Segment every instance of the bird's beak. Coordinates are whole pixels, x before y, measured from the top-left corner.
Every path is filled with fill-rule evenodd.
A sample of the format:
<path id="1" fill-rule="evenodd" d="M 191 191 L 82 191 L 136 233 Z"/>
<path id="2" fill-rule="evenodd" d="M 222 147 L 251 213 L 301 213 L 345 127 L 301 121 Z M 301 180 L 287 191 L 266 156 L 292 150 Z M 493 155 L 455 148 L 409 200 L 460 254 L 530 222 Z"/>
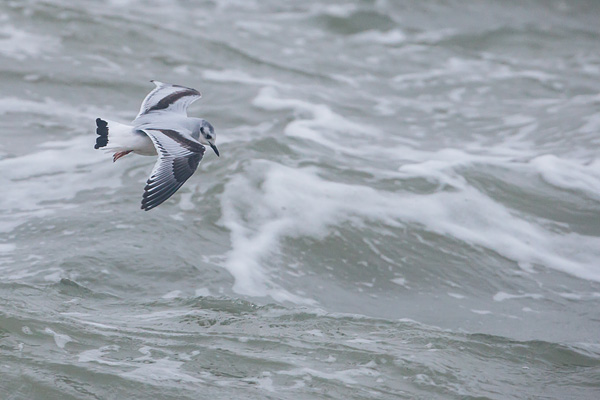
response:
<path id="1" fill-rule="evenodd" d="M 209 144 L 218 157 L 220 156 L 219 152 L 215 144 L 211 143 L 209 143 Z"/>

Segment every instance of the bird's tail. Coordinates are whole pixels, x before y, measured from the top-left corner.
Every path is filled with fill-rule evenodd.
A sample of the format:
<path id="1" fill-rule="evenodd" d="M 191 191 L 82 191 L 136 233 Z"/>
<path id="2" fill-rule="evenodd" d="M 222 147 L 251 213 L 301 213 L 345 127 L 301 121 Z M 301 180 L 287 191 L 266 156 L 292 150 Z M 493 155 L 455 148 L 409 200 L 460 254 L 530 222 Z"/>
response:
<path id="1" fill-rule="evenodd" d="M 96 140 L 96 143 L 94 147 L 95 149 L 99 149 L 108 145 L 108 126 L 107 122 L 97 117 L 96 121 L 97 129 L 96 127 L 96 132 L 98 136 Z"/>
<path id="2" fill-rule="evenodd" d="M 116 152 L 131 150 L 131 143 L 132 137 L 135 137 L 132 126 L 123 124 L 116 122 L 97 118 L 96 123 L 97 127 L 96 132 L 98 136 L 96 139 L 95 149 L 99 149 Z"/>

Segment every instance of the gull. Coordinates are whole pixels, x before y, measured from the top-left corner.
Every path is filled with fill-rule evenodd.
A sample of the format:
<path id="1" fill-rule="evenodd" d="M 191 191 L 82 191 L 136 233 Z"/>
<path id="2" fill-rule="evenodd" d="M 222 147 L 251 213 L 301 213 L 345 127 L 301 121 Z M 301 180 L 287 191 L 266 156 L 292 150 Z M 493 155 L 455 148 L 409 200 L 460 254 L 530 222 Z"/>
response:
<path id="1" fill-rule="evenodd" d="M 156 207 L 172 196 L 194 173 L 203 157 L 205 150 L 205 145 L 209 145 L 218 157 L 219 152 L 215 144 L 216 136 L 213 126 L 205 119 L 187 117 L 187 107 L 201 97 L 201 93 L 194 89 L 182 86 L 153 81 L 156 86 L 143 100 L 138 114 L 130 126 L 100 118 L 96 119 L 96 132 L 98 136 L 94 148 L 113 152 L 113 162 L 130 153 L 149 156 L 159 155 L 144 189 L 141 207 L 145 212 Z"/>

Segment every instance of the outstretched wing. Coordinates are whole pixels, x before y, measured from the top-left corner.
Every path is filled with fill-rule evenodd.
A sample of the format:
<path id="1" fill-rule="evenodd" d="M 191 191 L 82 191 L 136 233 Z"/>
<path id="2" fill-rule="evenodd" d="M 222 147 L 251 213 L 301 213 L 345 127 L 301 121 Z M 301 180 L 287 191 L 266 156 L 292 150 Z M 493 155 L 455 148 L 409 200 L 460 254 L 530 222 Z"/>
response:
<path id="1" fill-rule="evenodd" d="M 147 182 L 143 196 L 141 208 L 147 211 L 159 205 L 173 195 L 195 171 L 205 152 L 205 147 L 187 134 L 178 131 L 166 129 L 143 129 L 153 142 L 158 154 L 158 159 Z"/>
<path id="2" fill-rule="evenodd" d="M 186 111 L 189 105 L 201 98 L 201 93 L 194 89 L 182 86 L 164 83 L 152 80 L 156 87 L 146 97 L 143 101 L 136 119 L 144 115 L 155 112 L 172 112 L 180 114 L 187 115 Z"/>

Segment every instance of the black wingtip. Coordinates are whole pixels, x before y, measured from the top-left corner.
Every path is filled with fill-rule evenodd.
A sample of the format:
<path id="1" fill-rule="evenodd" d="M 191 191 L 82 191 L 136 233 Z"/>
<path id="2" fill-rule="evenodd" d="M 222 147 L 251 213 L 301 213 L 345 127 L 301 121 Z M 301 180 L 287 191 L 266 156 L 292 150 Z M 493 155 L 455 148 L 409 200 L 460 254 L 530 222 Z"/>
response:
<path id="1" fill-rule="evenodd" d="M 158 203 L 149 203 L 145 197 L 142 201 L 141 207 L 140 208 L 145 211 L 149 211 L 161 204 L 162 204 L 162 202 Z"/>
<path id="2" fill-rule="evenodd" d="M 149 211 L 150 210 L 156 206 L 156 204 L 148 204 L 147 199 L 144 197 L 142 200 L 141 206 L 140 208 L 145 211 Z"/>

